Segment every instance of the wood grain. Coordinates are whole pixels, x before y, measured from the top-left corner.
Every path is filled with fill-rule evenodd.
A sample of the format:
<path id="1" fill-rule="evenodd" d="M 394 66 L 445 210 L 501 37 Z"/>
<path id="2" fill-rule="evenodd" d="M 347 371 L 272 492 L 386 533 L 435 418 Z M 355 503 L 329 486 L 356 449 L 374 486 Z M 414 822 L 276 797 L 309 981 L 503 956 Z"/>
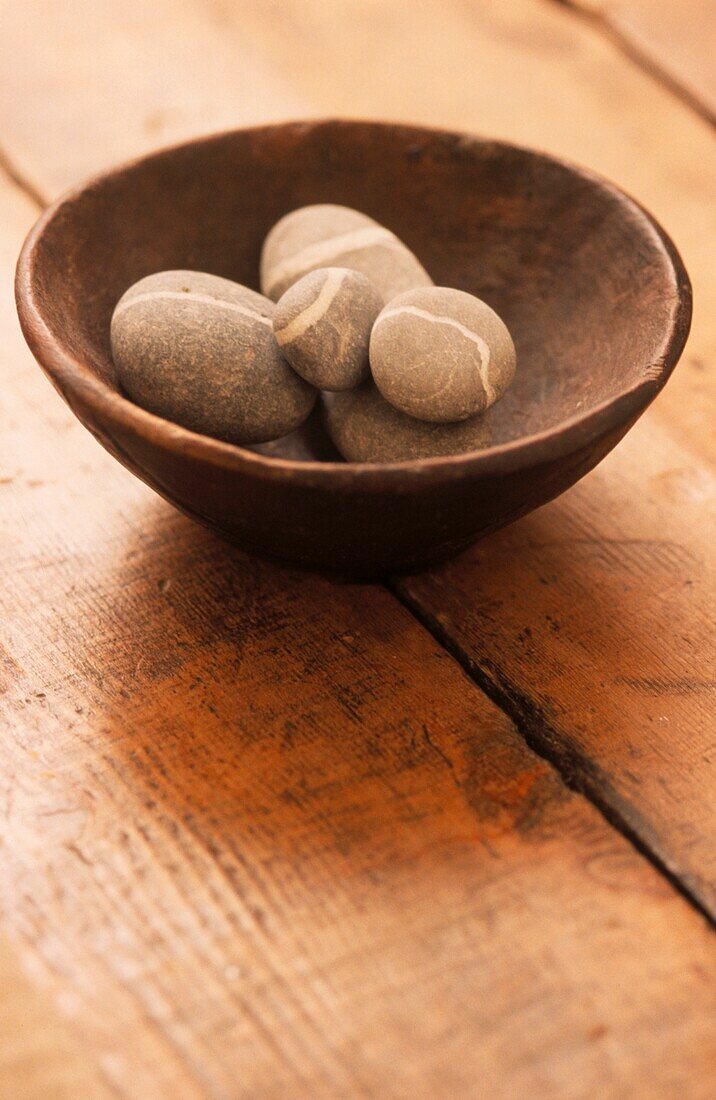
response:
<path id="1" fill-rule="evenodd" d="M 665 3 L 661 0 L 558 0 L 600 19 L 605 30 L 614 34 L 620 42 L 642 62 L 652 66 L 671 80 L 676 89 L 683 89 L 691 99 L 694 106 L 713 120 L 716 116 L 716 68 L 714 64 L 714 46 L 716 42 L 716 8 L 711 0 L 681 0 L 677 3 Z"/>
<path id="2" fill-rule="evenodd" d="M 474 1096 L 477 1081 L 486 1096 L 660 1097 L 709 1095 L 715 955 L 702 919 L 585 800 L 570 791 L 421 627 L 381 589 L 333 583 L 245 558 L 176 515 L 98 449 L 49 389 L 21 343 L 9 296 L 10 269 L 33 210 L 6 184 L 0 192 L 5 431 L 2 438 L 3 556 L 11 582 L 0 587 L 7 689 L 2 699 L 0 902 L 2 919 L 43 993 L 59 1007 L 118 1094 L 126 1097 L 347 1096 Z M 347 6 L 334 60 L 322 53 L 333 106 L 405 115 L 474 128 L 497 128 L 592 163 L 651 192 L 668 229 L 688 237 L 692 270 L 704 253 L 702 126 L 568 17 L 537 4 L 485 5 L 479 17 L 461 5 L 391 5 L 379 34 L 374 4 Z M 710 487 L 702 457 L 708 407 L 693 408 L 704 374 L 684 367 L 633 451 L 620 450 L 632 489 L 607 467 L 533 521 L 542 529 L 517 527 L 452 568 L 469 604 L 451 636 L 462 642 L 477 611 L 487 552 L 510 633 L 517 611 L 549 586 L 565 641 L 558 659 L 580 658 L 578 677 L 550 666 L 552 690 L 566 686 L 597 711 L 586 748 L 592 753 L 601 712 L 606 776 L 622 775 L 621 744 L 641 689 L 627 684 L 609 710 L 595 690 L 602 662 L 614 673 L 612 622 L 628 647 L 629 676 L 658 677 L 665 648 L 653 636 L 667 615 L 684 616 L 679 645 L 703 644 L 703 619 L 675 593 L 702 579 L 701 500 Z M 88 167 L 144 148 L 137 103 L 122 116 L 115 108 L 151 59 L 166 73 L 180 56 L 190 105 L 211 67 L 206 44 L 221 39 L 221 58 L 239 49 L 238 15 L 262 65 L 255 86 L 285 86 L 312 111 L 332 109 L 316 90 L 308 6 L 279 5 L 284 21 L 261 18 L 261 4 L 230 8 L 179 6 L 163 53 L 145 28 L 159 28 L 167 9 L 151 1 L 135 19 L 119 19 L 119 5 L 95 4 L 92 73 L 109 92 L 94 99 L 62 79 L 63 57 L 19 25 L 36 26 L 46 5 L 18 5 L 0 49 L 21 82 L 18 97 L 5 97 L 0 132 L 10 156 L 47 194 Z M 681 867 L 698 815 L 695 787 L 654 720 L 634 771 L 652 767 L 654 752 L 692 817 L 675 829 L 676 796 L 658 804 Z M 211 129 L 222 111 L 249 117 L 240 76 L 221 64 L 209 98 L 183 124 Z M 79 9 L 53 5 L 65 56 L 77 62 L 89 47 Z M 677 733 L 697 760 L 699 704 L 687 690 L 688 722 Z M 599 655 L 578 626 L 597 597 L 602 603 Z M 420 581 L 429 614 L 443 615 L 440 573 Z M 58 118 L 73 119 L 64 141 L 42 122 L 49 89 Z M 526 667 L 509 655 L 517 676 L 535 699 L 539 657 Z M 667 547 L 629 550 L 625 539 L 657 540 L 668 513 Z M 163 100 L 162 81 L 151 79 L 140 106 L 150 112 Z M 703 310 L 695 336 L 697 359 L 714 335 Z M 304 64 L 290 68 L 280 47 L 292 33 Z M 426 90 L 431 46 L 447 77 Z M 696 661 L 670 659 L 679 676 L 703 674 Z M 553 523 L 572 544 L 569 554 L 550 545 Z M 644 616 L 643 561 L 650 565 L 649 612 Z M 646 479 L 639 471 L 645 446 L 654 447 Z M 546 650 L 546 602 L 536 616 Z M 611 551 L 605 533 L 615 527 L 623 543 Z M 356 59 L 346 64 L 350 28 Z M 192 46 L 179 50 L 182 25 Z"/>

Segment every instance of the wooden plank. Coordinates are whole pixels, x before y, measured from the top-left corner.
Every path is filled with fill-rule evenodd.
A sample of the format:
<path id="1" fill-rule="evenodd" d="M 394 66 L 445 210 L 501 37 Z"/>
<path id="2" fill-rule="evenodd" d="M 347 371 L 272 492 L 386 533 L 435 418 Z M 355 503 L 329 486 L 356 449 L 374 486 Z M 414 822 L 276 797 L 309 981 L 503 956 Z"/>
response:
<path id="1" fill-rule="evenodd" d="M 382 588 L 332 582 L 251 560 L 179 516 L 103 454 L 57 400 L 21 345 L 5 278 L 0 305 L 7 423 L 2 445 L 4 515 L 2 554 L 11 583 L 0 587 L 5 646 L 0 765 L 5 842 L 0 848 L 0 908 L 4 926 L 120 1096 L 473 1097 L 477 1081 L 490 1097 L 707 1096 L 716 967 L 712 940 L 701 917 L 583 798 L 571 792 L 413 618 Z M 0 192 L 1 263 L 8 271 L 29 213 L 7 189 Z"/>
<path id="2" fill-rule="evenodd" d="M 639 59 L 652 64 L 692 98 L 694 105 L 712 118 L 716 115 L 716 67 L 714 63 L 714 49 L 716 45 L 716 7 L 712 0 L 682 0 L 678 3 L 665 3 L 661 0 L 560 0 L 601 20 L 605 29 L 615 34 L 627 50 L 632 50 Z"/>

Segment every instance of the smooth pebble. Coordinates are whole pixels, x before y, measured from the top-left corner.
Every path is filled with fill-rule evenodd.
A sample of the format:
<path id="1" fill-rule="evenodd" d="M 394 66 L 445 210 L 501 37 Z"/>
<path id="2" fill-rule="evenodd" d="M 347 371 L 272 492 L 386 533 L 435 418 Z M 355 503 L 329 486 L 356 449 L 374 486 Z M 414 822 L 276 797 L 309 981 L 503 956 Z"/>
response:
<path id="1" fill-rule="evenodd" d="M 353 388 L 369 375 L 368 351 L 372 326 L 382 307 L 382 299 L 368 279 L 358 272 L 343 268 L 330 267 L 316 270 L 304 276 L 291 286 L 277 303 L 273 321 L 275 335 L 284 355 L 296 372 L 313 385 L 325 390 L 340 391 Z"/>
<path id="2" fill-rule="evenodd" d="M 234 443 L 263 442 L 287 434 L 300 425 L 311 412 L 317 391 L 293 371 L 282 355 L 273 333 L 274 304 L 263 296 L 230 280 L 200 272 L 175 270 L 148 275 L 128 289 L 115 308 L 111 325 L 111 347 L 120 383 L 130 398 L 147 410 L 194 431 Z"/>
<path id="3" fill-rule="evenodd" d="M 437 423 L 448 423 L 467 419 L 485 411 L 503 395 L 514 377 L 516 362 L 514 343 L 502 319 L 482 300 L 463 291 L 442 287 L 412 289 L 393 299 L 383 310 L 375 322 L 370 343 L 370 362 L 373 378 L 384 397 L 400 411 L 422 420 Z"/>
<path id="4" fill-rule="evenodd" d="M 491 438 L 489 414 L 452 424 L 434 424 L 414 419 L 398 411 L 383 398 L 371 380 L 356 389 L 342 393 L 322 394 L 322 409 L 327 432 L 336 447 L 346 460 L 356 462 L 396 462 L 462 454 L 489 446 Z"/>
<path id="5" fill-rule="evenodd" d="M 281 218 L 268 233 L 262 251 L 260 269 L 262 293 L 277 301 L 293 283 L 310 271 L 329 266 L 346 267 L 360 272 L 370 279 L 385 303 L 397 295 L 411 288 L 432 285 L 432 280 L 414 255 L 392 232 L 361 212 L 340 205 L 320 204 L 297 209 Z"/>

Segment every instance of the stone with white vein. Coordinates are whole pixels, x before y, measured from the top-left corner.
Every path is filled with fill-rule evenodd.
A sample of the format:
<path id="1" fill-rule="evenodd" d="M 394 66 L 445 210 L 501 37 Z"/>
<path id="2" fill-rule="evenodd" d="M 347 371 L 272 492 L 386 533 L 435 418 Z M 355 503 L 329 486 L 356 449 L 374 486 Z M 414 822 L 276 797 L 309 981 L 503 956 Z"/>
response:
<path id="1" fill-rule="evenodd" d="M 465 420 L 483 412 L 503 396 L 513 379 L 516 366 L 515 348 L 507 327 L 498 315 L 485 302 L 463 291 L 442 287 L 430 287 L 411 290 L 391 300 L 378 317 L 373 327 L 370 344 L 370 364 L 373 377 L 380 392 L 396 409 L 423 421 L 445 423 Z"/>
<path id="2" fill-rule="evenodd" d="M 397 295 L 414 287 L 432 285 L 432 281 L 418 260 L 393 232 L 357 210 L 335 204 L 318 204 L 297 209 L 282 217 L 268 233 L 263 246 L 260 267 L 261 292 L 276 302 L 294 282 L 310 271 L 331 266 L 339 266 L 358 271 L 370 279 L 385 303 Z"/>
<path id="3" fill-rule="evenodd" d="M 382 307 L 382 298 L 364 275 L 346 268 L 328 267 L 308 273 L 291 286 L 277 303 L 273 320 L 275 337 L 287 360 L 299 375 L 318 388 L 330 391 L 340 391 L 353 388 L 369 375 L 368 351 L 372 326 Z"/>
<path id="4" fill-rule="evenodd" d="M 230 280 L 201 272 L 176 270 L 151 274 L 130 287 L 118 302 L 111 321 L 111 347 L 120 385 L 130 398 L 148 411 L 196 432 L 237 444 L 265 442 L 290 433 L 307 418 L 315 402 L 316 390 L 293 371 L 282 355 L 273 334 L 274 303 L 257 293 Z"/>

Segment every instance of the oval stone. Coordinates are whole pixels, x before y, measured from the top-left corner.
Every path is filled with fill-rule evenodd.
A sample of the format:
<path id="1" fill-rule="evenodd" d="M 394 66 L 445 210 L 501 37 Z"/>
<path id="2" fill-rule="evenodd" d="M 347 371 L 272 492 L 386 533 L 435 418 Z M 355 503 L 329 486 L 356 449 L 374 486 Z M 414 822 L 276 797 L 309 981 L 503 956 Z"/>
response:
<path id="1" fill-rule="evenodd" d="M 425 421 L 447 423 L 468 419 L 486 410 L 504 395 L 514 376 L 516 365 L 515 348 L 508 329 L 496 312 L 480 299 L 463 291 L 442 287 L 430 287 L 409 291 L 395 298 L 382 310 L 373 327 L 370 345 L 370 362 L 373 378 L 384 397 L 400 411 Z"/>
<path id="2" fill-rule="evenodd" d="M 417 420 L 397 410 L 383 398 L 371 380 L 354 390 L 340 393 L 322 395 L 322 410 L 327 432 L 339 452 L 347 461 L 372 463 L 407 461 L 461 454 L 490 446 L 491 435 L 487 414 L 453 424 L 435 424 Z"/>
<path id="3" fill-rule="evenodd" d="M 351 269 L 330 267 L 310 272 L 291 286 L 277 303 L 273 321 L 276 339 L 285 357 L 298 374 L 316 387 L 331 391 L 340 391 L 353 388 L 369 375 L 369 344 L 372 326 L 382 307 L 382 300 L 377 291 L 365 276 Z"/>
<path id="4" fill-rule="evenodd" d="M 370 279 L 385 303 L 400 293 L 415 287 L 432 285 L 432 280 L 414 255 L 392 232 L 361 212 L 340 205 L 321 204 L 299 208 L 286 215 L 275 224 L 266 237 L 261 255 L 260 276 L 262 293 L 277 301 L 293 283 L 310 271 L 329 266 L 346 267 L 360 272 Z"/>
<path id="5" fill-rule="evenodd" d="M 201 272 L 175 270 L 148 275 L 128 289 L 117 304 L 111 322 L 111 347 L 120 383 L 129 397 L 148 411 L 197 432 L 237 444 L 269 441 L 292 431 L 306 419 L 314 404 L 317 391 L 293 371 L 281 354 L 273 333 L 274 304 L 258 293 L 229 280 Z"/>

